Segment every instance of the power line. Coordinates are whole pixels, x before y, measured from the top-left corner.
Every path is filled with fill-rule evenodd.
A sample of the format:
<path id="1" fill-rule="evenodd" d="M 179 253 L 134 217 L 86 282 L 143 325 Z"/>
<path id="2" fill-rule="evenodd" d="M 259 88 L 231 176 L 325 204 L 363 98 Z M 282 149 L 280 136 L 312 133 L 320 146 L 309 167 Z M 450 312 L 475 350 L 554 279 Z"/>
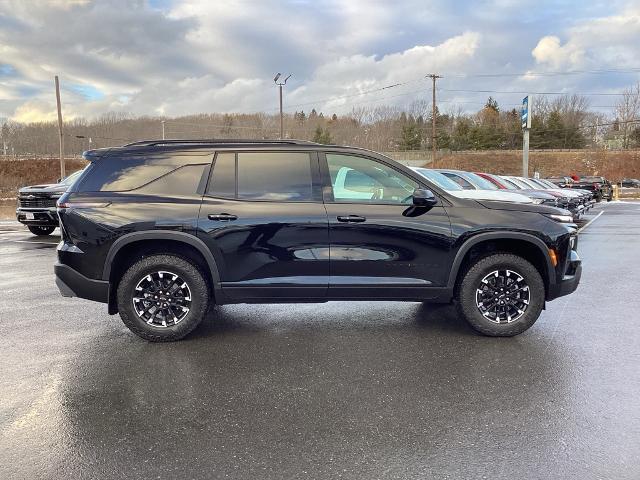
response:
<path id="1" fill-rule="evenodd" d="M 618 69 L 615 68 L 611 69 L 573 70 L 563 71 L 537 72 L 533 71 L 518 73 L 500 73 L 484 74 L 480 73 L 476 74 L 447 74 L 446 77 L 465 78 L 471 77 L 478 78 L 493 78 L 508 77 L 531 76 L 562 76 L 571 75 L 594 74 L 601 74 L 620 73 L 625 74 L 640 73 L 640 67 L 630 67 L 632 68 Z"/>
<path id="2" fill-rule="evenodd" d="M 456 89 L 449 89 L 439 88 L 438 91 L 469 93 L 487 93 L 510 94 L 520 94 L 551 95 L 571 95 L 594 96 L 621 96 L 625 93 L 603 92 L 593 92 L 589 93 L 579 92 L 549 92 L 527 91 L 511 91 L 489 90 Z"/>

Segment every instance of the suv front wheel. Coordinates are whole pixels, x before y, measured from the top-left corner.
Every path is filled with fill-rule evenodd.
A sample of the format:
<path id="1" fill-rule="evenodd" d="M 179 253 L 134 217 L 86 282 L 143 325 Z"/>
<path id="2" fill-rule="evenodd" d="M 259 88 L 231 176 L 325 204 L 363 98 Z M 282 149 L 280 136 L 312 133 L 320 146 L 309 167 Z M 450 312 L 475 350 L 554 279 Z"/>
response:
<path id="1" fill-rule="evenodd" d="M 117 290 L 118 309 L 123 322 L 135 334 L 148 341 L 161 342 L 179 340 L 195 329 L 204 317 L 208 307 L 209 291 L 205 278 L 195 265 L 181 257 L 170 255 L 153 255 L 141 259 L 132 265 L 122 277 Z"/>
<path id="2" fill-rule="evenodd" d="M 512 336 L 522 333 L 532 326 L 538 318 L 544 305 L 545 289 L 541 275 L 533 265 L 522 257 L 506 253 L 498 253 L 481 258 L 466 271 L 459 285 L 456 302 L 458 311 L 475 330 L 488 336 Z"/>

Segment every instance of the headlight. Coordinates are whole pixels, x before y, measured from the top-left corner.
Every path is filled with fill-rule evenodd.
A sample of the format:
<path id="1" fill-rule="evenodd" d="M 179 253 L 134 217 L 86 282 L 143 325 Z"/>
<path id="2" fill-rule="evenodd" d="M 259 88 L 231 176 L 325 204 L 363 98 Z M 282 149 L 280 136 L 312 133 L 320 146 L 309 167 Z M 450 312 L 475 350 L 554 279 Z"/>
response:
<path id="1" fill-rule="evenodd" d="M 537 205 L 542 204 L 544 200 L 540 198 L 531 198 L 532 202 Z"/>
<path id="2" fill-rule="evenodd" d="M 571 215 L 555 214 L 546 214 L 547 217 L 555 221 L 562 223 L 573 223 L 573 218 Z"/>

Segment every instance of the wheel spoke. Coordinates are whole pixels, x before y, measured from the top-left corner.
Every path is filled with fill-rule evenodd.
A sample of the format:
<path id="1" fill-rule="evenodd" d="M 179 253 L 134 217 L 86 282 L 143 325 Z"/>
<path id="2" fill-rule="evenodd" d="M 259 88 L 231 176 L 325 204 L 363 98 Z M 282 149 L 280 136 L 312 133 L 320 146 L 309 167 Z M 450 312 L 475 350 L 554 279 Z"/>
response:
<path id="1" fill-rule="evenodd" d="M 191 291 L 187 283 L 176 273 L 161 270 L 147 274 L 135 286 L 132 301 L 136 314 L 145 322 L 154 327 L 165 328 L 175 325 L 185 318 L 191 308 Z"/>
<path id="2" fill-rule="evenodd" d="M 476 305 L 484 317 L 495 323 L 510 323 L 521 317 L 525 312 L 529 304 L 530 290 L 523 277 L 515 271 L 506 269 L 493 270 L 481 280 L 476 291 Z"/>

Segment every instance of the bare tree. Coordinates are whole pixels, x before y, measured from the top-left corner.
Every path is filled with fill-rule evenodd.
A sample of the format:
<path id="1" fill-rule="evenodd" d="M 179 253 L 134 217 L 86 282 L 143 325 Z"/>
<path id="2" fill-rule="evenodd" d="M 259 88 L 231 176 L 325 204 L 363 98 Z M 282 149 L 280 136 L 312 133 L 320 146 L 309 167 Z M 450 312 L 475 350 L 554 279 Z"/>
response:
<path id="1" fill-rule="evenodd" d="M 615 110 L 618 122 L 619 122 L 623 138 L 623 148 L 629 148 L 630 138 L 630 134 L 633 130 L 632 123 L 639 119 L 640 113 L 640 81 L 633 86 L 624 90 L 621 98 L 616 104 Z"/>

